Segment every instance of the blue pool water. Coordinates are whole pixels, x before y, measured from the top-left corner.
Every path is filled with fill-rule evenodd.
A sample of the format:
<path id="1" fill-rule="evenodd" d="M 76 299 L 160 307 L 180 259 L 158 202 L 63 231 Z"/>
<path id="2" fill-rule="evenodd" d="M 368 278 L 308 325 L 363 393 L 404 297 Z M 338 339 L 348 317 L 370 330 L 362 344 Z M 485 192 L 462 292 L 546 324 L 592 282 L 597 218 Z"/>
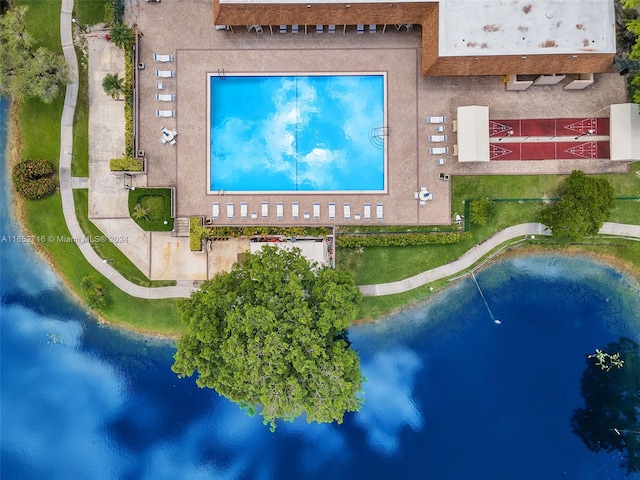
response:
<path id="1" fill-rule="evenodd" d="M 385 154 L 383 129 L 385 116 L 384 99 L 385 77 L 380 75 L 284 76 L 223 76 L 212 75 L 209 80 L 210 116 L 210 158 L 209 169 L 210 191 L 247 192 L 293 192 L 297 191 L 366 192 L 385 191 Z"/>
<path id="2" fill-rule="evenodd" d="M 197 388 L 193 379 L 177 379 L 170 369 L 175 348 L 173 343 L 131 335 L 97 324 L 69 299 L 56 275 L 24 243 L 0 243 L 0 479 L 11 480 L 125 479 L 146 480 L 252 479 L 259 480 L 319 479 L 532 480 L 640 480 L 640 473 L 628 474 L 620 465 L 624 454 L 590 451 L 570 427 L 573 412 L 586 406 L 580 382 L 586 363 L 585 355 L 625 336 L 640 343 L 640 285 L 607 266 L 586 259 L 537 255 L 502 261 L 476 275 L 493 314 L 503 322 L 494 324 L 473 282 L 467 279 L 421 305 L 374 324 L 350 328 L 349 336 L 360 357 L 365 377 L 365 404 L 359 413 L 347 415 L 342 425 L 309 425 L 303 420 L 280 424 L 275 433 L 211 390 Z M 11 201 L 5 167 L 0 169 L 0 238 L 20 234 L 8 210 Z M 4 151 L 4 131 L 0 125 L 0 157 Z M 0 123 L 7 107 L 0 98 Z M 607 426 L 632 430 L 626 424 Z M 598 429 L 590 433 L 597 440 Z"/>

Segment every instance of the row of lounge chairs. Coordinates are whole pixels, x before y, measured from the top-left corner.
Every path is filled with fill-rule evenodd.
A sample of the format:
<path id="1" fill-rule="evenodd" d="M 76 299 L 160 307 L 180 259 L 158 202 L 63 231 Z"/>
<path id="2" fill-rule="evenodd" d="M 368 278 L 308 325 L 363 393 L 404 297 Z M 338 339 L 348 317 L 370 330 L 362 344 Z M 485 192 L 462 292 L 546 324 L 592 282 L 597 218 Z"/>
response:
<path id="1" fill-rule="evenodd" d="M 310 212 L 303 212 L 302 219 L 309 220 L 321 220 L 321 202 L 313 202 L 312 216 Z M 359 213 L 354 214 L 353 219 L 371 221 L 371 204 L 366 202 L 363 206 L 363 216 Z M 300 206 L 298 200 L 291 203 L 291 220 L 300 220 Z M 228 222 L 234 220 L 235 214 L 235 209 L 234 202 L 228 202 L 226 205 L 226 218 Z M 336 203 L 331 201 L 328 205 L 328 221 L 336 221 Z M 248 202 L 240 202 L 240 219 L 245 220 L 249 218 Z M 268 220 L 269 216 L 269 204 L 266 200 L 261 203 L 261 220 Z M 276 202 L 276 220 L 284 220 L 284 202 Z M 351 204 L 347 202 L 343 203 L 343 217 L 345 221 L 352 219 L 351 208 Z M 212 217 L 215 222 L 220 219 L 220 202 L 214 202 L 212 206 Z M 382 203 L 376 203 L 376 221 L 382 221 L 384 216 L 384 208 Z M 258 220 L 258 212 L 251 212 L 250 216 L 251 220 Z"/>
<path id="2" fill-rule="evenodd" d="M 278 32 L 282 34 L 291 33 L 296 34 L 300 32 L 300 25 L 296 24 L 290 25 L 279 25 Z M 368 24 L 365 29 L 365 24 L 356 24 L 356 30 L 357 34 L 364 34 L 367 29 L 369 33 L 377 33 L 377 24 Z M 261 25 L 247 25 L 247 31 L 250 32 L 254 31 L 258 34 L 262 34 L 265 28 Z M 413 24 L 396 24 L 395 26 L 396 30 L 406 29 L 408 31 L 413 30 Z M 325 32 L 325 24 L 315 24 L 315 33 L 320 34 Z M 326 30 L 328 33 L 332 34 L 336 33 L 336 24 L 328 24 Z M 231 30 L 227 25 L 216 26 L 216 30 Z M 303 25 L 304 33 L 308 32 L 306 25 Z M 273 34 L 274 29 L 269 25 L 269 29 Z M 313 32 L 313 26 L 309 31 Z"/>

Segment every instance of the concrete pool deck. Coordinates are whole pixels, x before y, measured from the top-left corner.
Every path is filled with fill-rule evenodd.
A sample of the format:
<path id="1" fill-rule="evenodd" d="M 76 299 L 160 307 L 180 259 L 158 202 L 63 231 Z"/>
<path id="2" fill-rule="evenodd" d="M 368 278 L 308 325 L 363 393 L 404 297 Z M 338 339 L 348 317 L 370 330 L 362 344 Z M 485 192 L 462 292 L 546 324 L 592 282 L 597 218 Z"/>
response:
<path id="1" fill-rule="evenodd" d="M 249 212 L 260 212 L 261 201 L 270 201 L 268 223 L 287 225 L 343 223 L 341 203 L 351 203 L 352 225 L 357 212 L 363 217 L 363 203 L 371 203 L 374 224 L 376 202 L 384 203 L 384 224 L 449 224 L 452 220 L 450 182 L 437 179 L 439 174 L 558 174 L 579 168 L 589 173 L 625 171 L 626 165 L 604 163 L 600 160 L 516 162 L 509 161 L 467 164 L 458 164 L 450 154 L 444 167 L 436 165 L 436 156 L 428 154 L 428 135 L 436 133 L 435 126 L 427 123 L 427 115 L 447 115 L 445 132 L 450 153 L 456 140 L 450 126 L 457 107 L 464 105 L 489 105 L 491 118 L 528 118 L 605 116 L 609 104 L 626 102 L 623 78 L 616 73 L 597 75 L 595 83 L 584 91 L 564 91 L 560 85 L 534 87 L 522 92 L 506 92 L 501 77 L 423 77 L 419 72 L 420 32 L 398 32 L 393 29 L 383 34 L 269 34 L 268 28 L 262 35 L 216 31 L 212 21 L 212 6 L 209 0 L 186 0 L 181 2 L 133 3 L 127 7 L 127 17 L 144 35 L 140 40 L 140 60 L 146 67 L 140 73 L 140 115 L 139 148 L 145 150 L 148 163 L 148 175 L 134 178 L 134 186 L 177 187 L 177 217 L 211 216 L 211 203 L 219 201 L 223 218 L 227 201 L 236 203 L 236 225 L 264 224 L 259 214 L 257 221 L 239 219 L 239 202 L 247 201 Z M 389 192 L 383 195 L 356 195 L 304 194 L 297 196 L 206 196 L 206 72 L 217 72 L 218 68 L 237 71 L 388 71 L 391 79 L 389 86 Z M 145 233 L 128 217 L 123 179 L 107 172 L 94 170 L 89 190 L 90 218 L 109 236 L 129 236 L 131 242 L 118 245 L 146 275 L 153 279 L 177 279 L 180 283 L 210 278 L 223 263 L 214 252 L 198 255 L 189 251 L 188 239 L 161 232 Z M 104 135 L 92 135 L 90 160 L 93 165 L 121 155 L 122 143 Z M 91 115 L 103 115 L 116 123 L 123 105 L 104 96 L 102 110 L 94 107 L 94 100 L 99 99 L 101 88 L 98 84 L 91 101 Z M 99 36 L 90 55 L 109 66 L 115 47 Z M 161 126 L 178 129 L 177 146 L 160 144 Z M 412 195 L 423 185 L 427 185 L 434 199 L 421 207 Z M 166 87 L 163 93 L 176 95 L 176 102 L 158 102 L 155 98 L 157 81 L 162 81 Z M 303 220 L 303 212 L 311 212 L 315 201 L 321 201 L 321 219 Z M 288 208 L 294 200 L 300 202 L 300 221 L 292 222 Z M 155 111 L 164 108 L 176 110 L 176 118 L 157 118 Z M 155 53 L 174 55 L 173 63 L 155 63 L 153 57 Z M 276 201 L 285 202 L 285 220 L 276 222 Z M 336 222 L 329 221 L 327 211 L 329 202 L 337 203 Z M 155 69 L 175 71 L 175 78 L 157 79 Z M 237 250 L 224 253 L 234 261 Z"/>

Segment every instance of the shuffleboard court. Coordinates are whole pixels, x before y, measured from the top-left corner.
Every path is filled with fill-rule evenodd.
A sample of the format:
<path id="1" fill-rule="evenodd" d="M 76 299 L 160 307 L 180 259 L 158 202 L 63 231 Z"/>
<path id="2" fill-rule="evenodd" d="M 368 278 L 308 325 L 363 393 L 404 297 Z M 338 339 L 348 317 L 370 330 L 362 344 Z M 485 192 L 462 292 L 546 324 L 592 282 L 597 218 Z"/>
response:
<path id="1" fill-rule="evenodd" d="M 520 137 L 533 136 L 531 137 L 547 136 L 551 137 L 558 136 L 587 135 L 591 130 L 593 135 L 609 135 L 609 127 L 610 123 L 609 118 L 604 117 L 600 118 L 591 117 L 593 118 L 568 118 L 534 119 L 519 119 L 489 120 L 489 137 L 503 137 L 507 136 Z"/>
<path id="2" fill-rule="evenodd" d="M 584 159 L 609 158 L 609 141 L 596 141 L 584 142 L 576 141 L 574 142 L 520 142 L 498 143 L 490 143 L 490 160 L 543 160 Z"/>

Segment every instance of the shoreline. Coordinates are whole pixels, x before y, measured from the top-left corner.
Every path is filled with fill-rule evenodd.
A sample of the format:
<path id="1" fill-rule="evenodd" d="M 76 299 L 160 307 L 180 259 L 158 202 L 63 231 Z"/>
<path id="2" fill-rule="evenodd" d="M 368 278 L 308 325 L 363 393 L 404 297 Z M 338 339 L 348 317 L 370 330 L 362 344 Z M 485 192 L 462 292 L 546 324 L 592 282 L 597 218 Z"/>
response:
<path id="1" fill-rule="evenodd" d="M 496 261 L 543 252 L 558 251 L 561 256 L 583 256 L 607 265 L 624 274 L 640 281 L 640 273 L 628 262 L 610 254 L 590 251 L 582 246 L 571 245 L 567 246 L 532 244 L 521 244 L 506 249 L 490 258 L 478 268 L 483 269 L 492 266 Z M 53 270 L 63 286 L 66 294 L 86 313 L 88 317 L 100 324 L 115 328 L 134 334 L 154 339 L 176 341 L 180 335 L 157 332 L 137 329 L 128 324 L 110 321 L 93 310 L 89 309 L 81 295 L 74 289 L 45 249 L 37 243 L 34 247 L 34 252 Z M 13 166 L 21 159 L 22 145 L 22 137 L 19 126 L 18 115 L 19 102 L 9 97 L 6 155 L 8 181 L 11 182 L 10 176 Z M 463 279 L 464 275 L 449 282 L 443 287 L 428 293 L 423 297 L 410 302 L 398 308 L 389 311 L 378 317 L 368 317 L 356 320 L 351 325 L 362 325 L 381 321 L 385 318 L 406 310 L 416 307 L 422 303 L 427 302 L 434 294 L 439 293 Z M 18 227 L 27 234 L 32 234 L 25 219 L 24 200 L 18 197 L 11 186 L 11 199 L 9 207 Z"/>

